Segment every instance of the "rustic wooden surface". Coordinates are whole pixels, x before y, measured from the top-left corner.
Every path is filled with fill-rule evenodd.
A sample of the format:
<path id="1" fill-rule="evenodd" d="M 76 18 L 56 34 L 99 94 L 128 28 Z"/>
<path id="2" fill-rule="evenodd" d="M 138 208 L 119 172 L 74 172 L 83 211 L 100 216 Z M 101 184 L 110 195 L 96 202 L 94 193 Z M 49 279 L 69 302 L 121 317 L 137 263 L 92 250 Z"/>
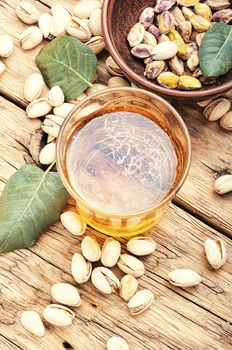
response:
<path id="1" fill-rule="evenodd" d="M 121 301 L 118 295 L 103 296 L 96 291 L 90 283 L 86 283 L 79 289 L 82 296 L 82 306 L 76 310 L 76 316 L 73 326 L 66 329 L 48 327 L 45 338 L 39 339 L 32 336 L 22 328 L 19 319 L 20 313 L 24 310 L 36 310 L 41 314 L 45 306 L 51 302 L 50 289 L 53 283 L 66 281 L 75 284 L 70 272 L 70 263 L 73 253 L 80 250 L 80 239 L 72 236 L 58 223 L 49 229 L 32 248 L 17 251 L 0 256 L 0 350 L 61 350 L 67 348 L 78 350 L 104 350 L 107 339 L 115 334 L 125 337 L 132 350 L 150 349 L 167 350 L 228 350 L 232 348 L 232 318 L 231 309 L 232 303 L 231 274 L 232 238 L 231 194 L 221 197 L 212 192 L 212 186 L 215 176 L 225 171 L 232 171 L 231 156 L 232 135 L 221 130 L 217 123 L 208 123 L 202 116 L 200 109 L 195 106 L 176 106 L 187 123 L 191 136 L 193 151 L 192 165 L 187 181 L 159 225 L 150 232 L 157 242 L 157 250 L 153 255 L 143 259 L 146 267 L 146 275 L 140 279 L 140 286 L 151 289 L 155 296 L 155 302 L 147 312 L 134 318 L 128 313 L 126 304 Z M 38 155 L 40 120 L 28 120 L 24 111 L 26 104 L 22 93 L 24 81 L 29 74 L 36 70 L 34 58 L 40 47 L 25 53 L 19 47 L 18 39 L 22 30 L 27 26 L 16 18 L 14 9 L 19 0 L 0 0 L 0 33 L 8 32 L 13 38 L 15 45 L 14 55 L 4 60 L 8 68 L 0 78 L 0 153 L 0 193 L 7 180 L 22 164 L 34 162 Z M 205 238 L 219 235 L 226 241 L 228 252 L 228 261 L 224 268 L 215 272 L 208 266 L 204 254 L 203 245 Z M 193 268 L 203 276 L 203 282 L 196 288 L 182 289 L 171 286 L 167 281 L 168 271 L 181 267 Z M 52 4 L 62 2 L 71 9 L 76 0 L 68 1 L 43 0 L 34 2 L 41 11 L 47 11 Z M 104 66 L 104 60 L 107 55 L 102 54 L 99 64 L 99 80 L 105 82 L 108 76 Z M 121 277 L 120 273 L 116 268 L 116 273 Z M 98 241 L 104 242 L 101 236 Z M 122 240 L 124 248 L 126 241 Z"/>

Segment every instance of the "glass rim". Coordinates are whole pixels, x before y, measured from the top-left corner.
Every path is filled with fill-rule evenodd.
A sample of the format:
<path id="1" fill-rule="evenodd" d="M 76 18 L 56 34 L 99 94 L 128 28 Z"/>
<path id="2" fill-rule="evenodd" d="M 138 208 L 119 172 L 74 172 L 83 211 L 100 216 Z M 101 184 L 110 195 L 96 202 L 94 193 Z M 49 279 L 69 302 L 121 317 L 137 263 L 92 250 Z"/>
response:
<path id="1" fill-rule="evenodd" d="M 166 101 L 161 97 L 152 92 L 143 89 L 131 87 L 117 87 L 113 88 L 109 88 L 97 91 L 96 93 L 92 94 L 79 102 L 69 113 L 65 119 L 61 127 L 57 138 L 56 149 L 56 159 L 57 169 L 61 179 L 65 187 L 73 199 L 85 206 L 91 210 L 99 213 L 102 215 L 110 216 L 114 218 L 119 218 L 126 217 L 131 218 L 136 217 L 139 215 L 146 215 L 166 205 L 175 196 L 182 186 L 188 174 L 190 168 L 192 151 L 191 150 L 191 142 L 189 132 L 185 123 L 181 116 L 177 111 L 170 103 Z M 69 124 L 70 120 L 78 109 L 89 100 L 112 93 L 121 92 L 128 92 L 141 93 L 146 95 L 157 100 L 167 108 L 169 109 L 174 116 L 182 130 L 186 138 L 187 148 L 187 161 L 185 165 L 185 169 L 183 173 L 175 187 L 171 190 L 169 194 L 163 198 L 160 202 L 149 208 L 140 211 L 128 213 L 114 213 L 110 211 L 105 211 L 98 208 L 91 204 L 80 196 L 72 187 L 69 182 L 66 178 L 61 164 L 62 162 L 62 157 L 61 142 L 62 136 Z"/>

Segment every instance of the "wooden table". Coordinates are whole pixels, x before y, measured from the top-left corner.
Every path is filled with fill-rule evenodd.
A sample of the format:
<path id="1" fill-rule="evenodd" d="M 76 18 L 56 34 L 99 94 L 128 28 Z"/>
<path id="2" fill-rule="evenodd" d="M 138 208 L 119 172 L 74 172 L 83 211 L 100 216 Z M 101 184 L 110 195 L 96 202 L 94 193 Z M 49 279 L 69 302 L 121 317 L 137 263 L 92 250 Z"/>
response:
<path id="1" fill-rule="evenodd" d="M 90 282 L 79 288 L 82 298 L 82 306 L 76 310 L 76 317 L 72 326 L 66 329 L 49 327 L 44 338 L 35 338 L 22 328 L 19 317 L 23 310 L 36 310 L 41 314 L 45 306 L 51 302 L 50 287 L 57 282 L 67 282 L 74 283 L 70 270 L 70 263 L 73 253 L 80 250 L 79 239 L 68 233 L 59 222 L 48 230 L 32 248 L 16 251 L 0 256 L 0 350 L 60 350 L 64 349 L 87 350 L 103 350 L 109 337 L 116 334 L 126 338 L 131 350 L 171 350 L 232 350 L 232 274 L 232 217 L 231 194 L 220 197 L 212 192 L 212 185 L 216 174 L 220 174 L 227 170 L 232 171 L 232 135 L 220 129 L 218 123 L 209 123 L 202 116 L 200 109 L 195 106 L 176 106 L 186 122 L 191 135 L 193 154 L 191 169 L 185 184 L 159 225 L 152 230 L 151 234 L 157 242 L 157 250 L 153 255 L 143 259 L 146 267 L 146 275 L 139 280 L 140 287 L 152 289 L 156 299 L 148 311 L 136 317 L 131 317 L 127 310 L 126 304 L 121 301 L 119 295 L 103 296 L 96 291 Z M 14 53 L 6 62 L 7 69 L 0 79 L 0 192 L 10 176 L 24 163 L 33 163 L 37 156 L 39 144 L 35 142 L 41 122 L 37 120 L 28 120 L 24 111 L 27 104 L 23 97 L 23 85 L 26 78 L 37 69 L 33 60 L 41 46 L 25 53 L 20 49 L 18 40 L 21 32 L 27 26 L 17 19 L 14 10 L 19 0 L 0 0 L 0 33 L 7 32 L 13 37 L 15 45 Z M 228 260 L 225 266 L 216 272 L 212 270 L 205 259 L 203 245 L 206 238 L 221 236 L 227 244 Z M 177 288 L 166 282 L 169 270 L 181 267 L 192 268 L 202 275 L 203 281 L 198 287 L 186 289 Z M 99 64 L 99 80 L 104 82 L 109 77 L 104 67 L 104 53 Z M 41 11 L 47 11 L 48 7 L 57 2 L 52 0 L 35 1 Z M 71 9 L 76 0 L 62 0 Z"/>

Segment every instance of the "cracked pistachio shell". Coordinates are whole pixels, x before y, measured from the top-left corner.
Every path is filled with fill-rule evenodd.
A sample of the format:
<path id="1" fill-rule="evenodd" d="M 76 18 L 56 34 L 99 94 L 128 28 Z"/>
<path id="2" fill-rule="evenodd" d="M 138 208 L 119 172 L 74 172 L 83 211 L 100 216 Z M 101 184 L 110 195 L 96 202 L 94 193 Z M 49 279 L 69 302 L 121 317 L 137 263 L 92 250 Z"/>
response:
<path id="1" fill-rule="evenodd" d="M 101 259 L 102 264 L 107 267 L 111 267 L 115 266 L 120 256 L 121 252 L 121 246 L 120 242 L 112 238 L 107 238 L 109 239 L 106 239 L 102 248 L 102 252 Z"/>
<path id="2" fill-rule="evenodd" d="M 174 285 L 176 286 L 185 288 L 194 286 L 198 285 L 201 281 L 201 276 L 196 272 L 190 269 L 177 269 L 172 271 L 171 271 L 168 276 L 169 282 Z"/>
<path id="3" fill-rule="evenodd" d="M 161 43 L 160 43 L 156 46 L 155 46 L 151 52 L 152 58 L 155 60 L 164 60 L 169 59 L 173 57 L 177 54 L 178 50 L 178 45 L 175 43 L 170 41 L 166 41 Z"/>
<path id="4" fill-rule="evenodd" d="M 199 56 L 197 51 L 194 51 L 190 56 L 186 63 L 187 63 L 187 67 L 192 71 L 194 71 L 197 67 L 199 64 Z"/>
<path id="5" fill-rule="evenodd" d="M 41 117 L 49 113 L 52 108 L 52 106 L 48 103 L 47 98 L 42 97 L 33 101 L 27 106 L 26 111 L 28 117 L 31 118 L 36 118 Z"/>
<path id="6" fill-rule="evenodd" d="M 173 73 L 179 76 L 182 76 L 184 73 L 184 64 L 182 60 L 177 56 L 175 56 L 170 60 L 169 64 L 171 69 Z"/>
<path id="7" fill-rule="evenodd" d="M 215 238 L 217 239 L 207 239 L 204 246 L 205 248 L 205 252 L 207 259 L 209 263 L 214 269 L 218 269 L 224 265 L 226 261 L 227 257 L 226 249 L 224 243 L 220 238 Z"/>
<path id="8" fill-rule="evenodd" d="M 62 90 L 59 86 L 53 86 L 49 91 L 47 95 L 48 102 L 49 102 L 51 106 L 55 107 L 59 106 L 64 103 L 64 98 L 65 100 L 64 94 Z"/>
<path id="9" fill-rule="evenodd" d="M 54 108 L 54 114 L 61 117 L 66 118 L 67 116 L 72 110 L 75 106 L 75 104 L 71 103 L 63 103 L 63 104 L 59 106 Z"/>
<path id="10" fill-rule="evenodd" d="M 20 44 L 23 50 L 29 50 L 35 47 L 41 43 L 43 39 L 43 36 L 41 31 L 38 27 L 34 26 L 32 26 L 23 31 L 23 32 L 20 37 Z"/>
<path id="11" fill-rule="evenodd" d="M 66 229 L 71 233 L 74 235 L 79 236 L 84 234 L 86 230 L 87 226 L 85 222 L 82 219 L 80 215 L 73 211 L 69 210 L 61 214 L 60 217 L 61 222 Z"/>
<path id="12" fill-rule="evenodd" d="M 43 131 L 52 137 L 57 138 L 60 128 L 61 127 L 54 122 L 48 119 L 45 119 L 41 128 L 42 128 Z"/>
<path id="13" fill-rule="evenodd" d="M 157 81 L 160 85 L 165 87 L 167 88 L 171 88 L 173 89 L 178 87 L 180 77 L 173 73 L 169 71 L 165 72 L 163 72 L 157 77 Z"/>
<path id="14" fill-rule="evenodd" d="M 77 253 L 75 253 L 72 258 L 71 268 L 72 272 L 72 275 L 75 281 L 80 284 L 84 283 L 88 281 L 91 275 L 92 271 L 92 266 L 91 262 L 86 260 L 81 254 Z"/>
<path id="15" fill-rule="evenodd" d="M 37 72 L 35 72 L 26 79 L 24 86 L 24 97 L 27 101 L 32 102 L 32 101 L 37 99 L 41 96 L 42 92 L 42 91 L 45 86 L 44 80 L 41 74 Z"/>
<path id="16" fill-rule="evenodd" d="M 168 34 L 174 27 L 174 18 L 172 14 L 168 11 L 163 11 L 159 16 L 158 14 L 157 19 L 159 31 L 162 34 Z"/>
<path id="17" fill-rule="evenodd" d="M 74 10 L 74 15 L 77 17 L 81 19 L 88 19 L 93 11 L 97 9 L 101 8 L 101 3 L 97 0 L 86 0 L 84 1 L 80 1 L 75 5 Z"/>
<path id="18" fill-rule="evenodd" d="M 111 56 L 109 56 L 106 60 L 106 67 L 108 71 L 111 75 L 118 76 L 122 76 L 124 75 L 120 68 Z"/>
<path id="19" fill-rule="evenodd" d="M 165 61 L 152 61 L 151 63 L 147 64 L 145 70 L 144 74 L 147 78 L 151 80 L 155 80 L 156 78 L 161 72 L 165 70 L 167 66 Z"/>
<path id="20" fill-rule="evenodd" d="M 154 296 L 152 292 L 151 291 L 147 289 L 144 289 L 139 291 L 129 300 L 128 307 L 128 308 L 132 315 L 136 315 L 141 313 L 148 309 L 154 300 Z"/>
<path id="21" fill-rule="evenodd" d="M 48 165 L 52 163 L 55 159 L 56 145 L 55 143 L 49 143 L 40 151 L 39 158 L 40 163 L 44 165 Z"/>
<path id="22" fill-rule="evenodd" d="M 35 311 L 23 311 L 20 316 L 21 322 L 24 328 L 32 334 L 39 337 L 43 337 L 45 334 L 45 328 L 41 319 L 40 315 Z"/>
<path id="23" fill-rule="evenodd" d="M 4 63 L 0 61 L 0 77 L 2 75 L 5 70 L 5 64 Z"/>
<path id="24" fill-rule="evenodd" d="M 107 350 L 129 350 L 129 347 L 126 342 L 122 337 L 116 336 L 114 336 L 110 338 L 107 343 Z"/>
<path id="25" fill-rule="evenodd" d="M 146 31 L 144 36 L 143 43 L 146 44 L 147 44 L 154 47 L 155 46 L 157 45 L 157 40 L 155 36 L 151 33 L 147 31 Z"/>
<path id="26" fill-rule="evenodd" d="M 225 115 L 230 109 L 231 105 L 231 101 L 229 99 L 220 97 L 222 98 L 217 98 L 207 105 L 203 112 L 203 115 L 210 121 L 215 121 L 219 119 Z"/>
<path id="27" fill-rule="evenodd" d="M 209 6 L 205 3 L 199 3 L 194 6 L 194 12 L 198 15 L 202 16 L 203 17 L 209 21 L 213 20 L 212 19 L 212 12 Z"/>
<path id="28" fill-rule="evenodd" d="M 85 42 L 89 41 L 92 35 L 88 26 L 85 20 L 82 20 L 78 18 L 74 17 L 72 17 L 70 22 L 66 25 L 66 30 L 68 34 L 82 41 L 83 42 Z"/>
<path id="29" fill-rule="evenodd" d="M 108 87 L 112 87 L 110 88 L 117 87 L 126 87 L 130 86 L 128 82 L 124 79 L 120 77 L 116 76 L 117 77 L 113 77 L 108 80 Z"/>
<path id="30" fill-rule="evenodd" d="M 81 299 L 78 290 L 72 285 L 68 283 L 55 283 L 51 288 L 51 294 L 53 299 L 57 302 L 65 305 L 72 306 L 80 306 L 81 304 Z"/>
<path id="31" fill-rule="evenodd" d="M 191 90 L 200 89 L 201 87 L 201 83 L 197 78 L 186 75 L 182 75 L 184 76 L 179 77 L 179 88 L 180 88 L 184 90 Z"/>
<path id="32" fill-rule="evenodd" d="M 229 192 L 232 191 L 232 175 L 228 174 L 220 177 L 214 182 L 214 186 L 213 187 L 215 192 L 219 194 L 224 194 Z"/>
<path id="33" fill-rule="evenodd" d="M 207 0 L 206 3 L 212 10 L 217 10 L 215 11 L 228 8 L 230 5 L 230 1 L 228 0 Z"/>
<path id="34" fill-rule="evenodd" d="M 93 269 L 93 270 L 91 278 L 92 284 L 101 292 L 105 294 L 112 294 L 116 289 L 120 288 L 120 282 L 118 278 L 116 276 L 109 268 L 103 267 L 97 267 Z"/>
<path id="35" fill-rule="evenodd" d="M 178 31 L 180 35 L 183 39 L 185 43 L 187 43 L 191 40 L 190 39 L 192 32 L 192 25 L 190 21 L 184 21 L 178 25 Z"/>
<path id="36" fill-rule="evenodd" d="M 60 15 L 64 17 L 68 22 L 72 16 L 72 13 L 68 8 L 61 4 L 56 4 L 51 7 L 51 12 L 53 16 L 58 15 Z"/>
<path id="37" fill-rule="evenodd" d="M 157 0 L 156 3 L 156 7 L 155 5 L 154 11 L 157 13 L 163 12 L 169 10 L 176 2 L 176 0 Z"/>
<path id="38" fill-rule="evenodd" d="M 152 238 L 143 236 L 138 236 L 129 240 L 127 244 L 127 250 L 131 253 L 138 256 L 142 256 L 152 254 L 156 249 L 156 243 Z"/>
<path id="39" fill-rule="evenodd" d="M 135 277 L 139 277 L 143 275 L 145 272 L 145 268 L 143 263 L 138 259 L 131 255 L 127 254 L 121 254 L 120 257 L 119 261 L 117 263 L 118 267 L 124 272 Z"/>
<path id="40" fill-rule="evenodd" d="M 62 327 L 71 326 L 72 322 L 75 317 L 75 313 L 70 309 L 62 305 L 56 304 L 49 304 L 44 310 L 43 315 L 45 320 L 51 324 L 55 326 Z"/>
<path id="41" fill-rule="evenodd" d="M 146 44 L 142 43 L 133 47 L 131 50 L 132 55 L 139 58 L 146 58 L 150 57 L 153 46 Z"/>
<path id="42" fill-rule="evenodd" d="M 232 21 L 232 9 L 223 9 L 225 10 L 220 10 L 214 13 L 212 20 L 213 22 L 217 22 L 228 23 Z"/>
<path id="43" fill-rule="evenodd" d="M 96 9 L 91 13 L 89 23 L 89 28 L 92 34 L 93 35 L 98 36 L 102 36 L 102 25 L 101 18 L 102 10 L 100 9 Z"/>
<path id="44" fill-rule="evenodd" d="M 88 236 L 85 236 L 81 244 L 81 248 L 83 256 L 88 260 L 92 262 L 98 261 L 101 257 L 101 249 L 96 239 L 92 237 Z"/>
<path id="45" fill-rule="evenodd" d="M 38 20 L 38 24 L 40 29 L 42 33 L 44 38 L 48 38 L 50 33 L 50 24 L 52 17 L 50 13 L 45 13 L 41 14 Z"/>
<path id="46" fill-rule="evenodd" d="M 5 34 L 1 34 L 0 37 L 0 57 L 4 57 L 5 58 L 10 56 L 13 52 L 14 46 L 12 38 L 9 35 Z"/>
<path id="47" fill-rule="evenodd" d="M 232 129 L 232 111 L 227 112 L 220 120 L 220 124 L 222 128 L 223 127 L 226 131 L 227 130 L 231 131 Z"/>
<path id="48" fill-rule="evenodd" d="M 36 7 L 32 4 L 27 2 L 22 1 L 17 5 L 16 10 L 16 14 L 20 20 L 21 19 L 24 23 L 29 24 L 33 24 L 37 22 L 39 18 L 40 14 L 40 13 Z"/>
<path id="49" fill-rule="evenodd" d="M 89 87 L 86 91 L 85 97 L 83 94 L 83 99 L 87 97 L 88 96 L 90 96 L 98 91 L 107 89 L 107 86 L 99 83 L 95 83 L 94 82 L 93 87 Z M 80 101 L 80 97 L 79 95 L 79 99 Z"/>
<path id="50" fill-rule="evenodd" d="M 190 7 L 195 5 L 199 3 L 201 1 L 199 0 L 177 0 L 177 4 L 183 6 Z"/>
<path id="51" fill-rule="evenodd" d="M 46 117 L 46 119 L 50 119 L 49 120 L 54 122 L 55 123 L 59 126 L 61 126 L 63 124 L 64 120 L 64 118 L 58 116 L 53 114 L 48 114 Z"/>
<path id="52" fill-rule="evenodd" d="M 100 53 L 105 47 L 105 43 L 103 37 L 101 36 L 96 36 L 92 37 L 88 42 L 86 42 L 87 47 L 88 45 L 96 55 Z"/>
<path id="53" fill-rule="evenodd" d="M 141 14 L 139 19 L 139 23 L 141 23 L 144 27 L 146 29 L 151 25 L 154 19 L 154 9 L 152 7 L 148 7 L 144 9 Z"/>
<path id="54" fill-rule="evenodd" d="M 143 41 L 145 33 L 145 29 L 143 25 L 140 23 L 136 23 L 130 30 L 128 34 L 127 39 L 129 43 L 130 46 L 133 47 L 139 44 Z"/>
<path id="55" fill-rule="evenodd" d="M 66 26 L 68 23 L 68 19 L 63 16 L 59 14 L 55 14 L 57 15 L 53 15 L 50 21 L 50 35 L 55 36 L 55 37 L 64 35 L 66 30 Z"/>
<path id="56" fill-rule="evenodd" d="M 184 20 L 185 22 L 185 18 L 181 9 L 177 6 L 175 7 L 171 10 L 171 14 L 174 16 L 175 24 L 178 25 L 182 23 Z"/>
<path id="57" fill-rule="evenodd" d="M 134 276 L 130 275 L 126 275 L 121 279 L 120 286 L 120 295 L 125 301 L 129 301 L 133 295 L 137 292 L 138 285 L 138 281 L 137 280 Z"/>

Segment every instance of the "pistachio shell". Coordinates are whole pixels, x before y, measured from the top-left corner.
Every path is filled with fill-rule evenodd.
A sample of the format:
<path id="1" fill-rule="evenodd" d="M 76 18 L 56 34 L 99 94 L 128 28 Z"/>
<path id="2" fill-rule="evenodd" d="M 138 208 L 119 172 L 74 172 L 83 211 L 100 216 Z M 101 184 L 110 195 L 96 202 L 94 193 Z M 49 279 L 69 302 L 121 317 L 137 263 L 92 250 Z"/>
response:
<path id="1" fill-rule="evenodd" d="M 146 29 L 151 25 L 154 19 L 154 9 L 152 7 L 148 7 L 144 9 L 141 14 L 139 19 L 139 23 L 141 23 L 144 27 Z"/>
<path id="2" fill-rule="evenodd" d="M 0 77 L 2 75 L 5 70 L 5 64 L 4 63 L 0 61 Z"/>
<path id="3" fill-rule="evenodd" d="M 226 113 L 220 120 L 220 125 L 225 129 L 231 131 L 232 129 L 232 111 L 230 111 Z"/>
<path id="4" fill-rule="evenodd" d="M 12 38 L 8 35 L 4 34 L 1 34 L 0 37 L 0 56 L 5 58 L 10 56 L 13 52 L 14 46 Z"/>
<path id="5" fill-rule="evenodd" d="M 155 80 L 158 75 L 163 71 L 165 70 L 166 66 L 167 66 L 165 61 L 154 61 L 146 65 L 146 68 L 144 74 L 147 78 L 151 80 Z"/>
<path id="6" fill-rule="evenodd" d="M 201 88 L 201 83 L 197 78 L 186 75 L 184 75 L 179 78 L 179 88 L 185 90 L 193 90 Z"/>
<path id="7" fill-rule="evenodd" d="M 63 104 L 59 106 L 54 108 L 54 114 L 61 117 L 66 118 L 67 116 L 72 110 L 75 106 L 75 104 L 69 103 L 63 103 Z"/>
<path id="8" fill-rule="evenodd" d="M 24 23 L 29 24 L 33 24 L 37 22 L 40 15 L 40 13 L 34 5 L 30 3 L 22 1 L 20 1 L 16 8 L 16 14 Z"/>
<path id="9" fill-rule="evenodd" d="M 53 114 L 48 114 L 46 117 L 46 119 L 50 119 L 49 120 L 54 122 L 55 123 L 60 126 L 63 124 L 64 120 L 64 118 L 58 116 Z"/>
<path id="10" fill-rule="evenodd" d="M 55 107 L 59 106 L 64 103 L 64 98 L 65 100 L 64 94 L 62 90 L 59 86 L 53 86 L 50 90 L 47 95 L 48 102 L 49 102 L 51 106 Z"/>
<path id="11" fill-rule="evenodd" d="M 127 274 L 131 275 L 135 277 L 139 277 L 142 276 L 145 272 L 144 264 L 138 259 L 128 254 L 122 254 L 121 253 L 120 258 L 117 264 L 120 269 Z"/>
<path id="12" fill-rule="evenodd" d="M 151 52 L 151 54 L 154 60 L 164 60 L 169 59 L 173 57 L 177 54 L 178 50 L 178 46 L 176 43 L 169 41 L 167 41 L 165 42 L 160 43 L 156 46 L 155 46 Z"/>
<path id="13" fill-rule="evenodd" d="M 135 255 L 140 256 L 148 255 L 154 252 L 156 248 L 156 243 L 152 238 L 143 236 L 138 236 L 129 240 L 127 244 L 127 250 L 131 253 Z"/>
<path id="14" fill-rule="evenodd" d="M 43 337 L 45 334 L 45 328 L 42 322 L 40 315 L 35 311 L 23 311 L 20 316 L 21 322 L 24 328 L 28 331 L 34 335 L 39 337 Z"/>
<path id="15" fill-rule="evenodd" d="M 42 92 L 42 91 L 45 86 L 44 80 L 41 74 L 37 72 L 35 72 L 26 79 L 24 86 L 24 96 L 27 101 L 32 102 L 32 101 L 37 99 L 41 96 Z"/>
<path id="16" fill-rule="evenodd" d="M 214 187 L 213 187 L 215 192 L 219 194 L 224 194 L 229 192 L 232 191 L 232 175 L 228 174 L 220 177 L 214 182 Z"/>
<path id="17" fill-rule="evenodd" d="M 75 281 L 80 284 L 84 283 L 88 281 L 91 275 L 92 271 L 92 266 L 91 262 L 86 260 L 81 254 L 77 253 L 76 252 L 73 256 L 71 265 L 72 275 Z"/>
<path id="18" fill-rule="evenodd" d="M 96 9 L 99 9 L 101 6 L 100 2 L 96 0 L 88 0 L 84 1 L 80 1 L 75 5 L 74 10 L 74 15 L 79 18 L 82 19 L 88 19 L 93 11 Z"/>
<path id="19" fill-rule="evenodd" d="M 110 55 L 106 60 L 106 67 L 108 71 L 111 75 L 118 76 L 122 76 L 124 75 L 120 68 L 117 64 Z"/>
<path id="20" fill-rule="evenodd" d="M 107 89 L 107 86 L 102 84 L 96 83 L 92 85 L 94 86 L 93 87 L 89 87 L 86 91 L 86 96 L 84 97 L 90 96 L 98 91 Z"/>
<path id="21" fill-rule="evenodd" d="M 143 41 L 145 33 L 145 29 L 143 25 L 140 23 L 136 23 L 130 30 L 128 34 L 127 39 L 129 43 L 130 46 L 133 47 L 139 44 Z"/>
<path id="22" fill-rule="evenodd" d="M 73 285 L 66 283 L 57 283 L 53 285 L 51 289 L 51 293 L 52 297 L 55 301 L 65 305 L 72 306 L 79 306 L 81 305 L 81 301 L 80 296 L 78 291 Z"/>
<path id="23" fill-rule="evenodd" d="M 72 13 L 68 8 L 61 4 L 56 4 L 51 7 L 51 12 L 53 16 L 57 15 L 61 15 L 62 17 L 66 19 L 66 21 L 69 21 L 72 16 Z"/>
<path id="24" fill-rule="evenodd" d="M 128 87 L 129 85 L 129 83 L 124 79 L 120 77 L 113 77 L 108 80 L 108 87 L 112 88 L 115 87 Z"/>
<path id="25" fill-rule="evenodd" d="M 48 144 L 40 151 L 39 158 L 40 163 L 44 165 L 48 165 L 52 163 L 55 159 L 56 145 L 55 143 L 51 143 L 49 144 Z"/>
<path id="26" fill-rule="evenodd" d="M 60 128 L 61 127 L 57 125 L 57 124 L 50 120 L 46 119 L 45 119 L 43 124 L 41 128 L 42 128 L 43 131 L 49 135 L 50 135 L 55 138 L 57 138 Z"/>
<path id="27" fill-rule="evenodd" d="M 23 50 L 29 50 L 35 47 L 41 43 L 43 39 L 43 36 L 41 31 L 38 27 L 34 26 L 32 26 L 23 31 L 23 32 L 20 36 L 20 44 Z"/>
<path id="28" fill-rule="evenodd" d="M 130 312 L 134 315 L 135 315 L 139 314 L 143 312 L 151 305 L 154 300 L 154 296 L 152 292 L 146 289 L 144 289 L 139 291 L 129 300 L 128 307 Z"/>
<path id="29" fill-rule="evenodd" d="M 186 288 L 186 287 L 190 287 L 198 285 L 201 281 L 201 276 L 197 273 L 194 271 L 190 269 L 177 269 L 172 271 L 171 271 L 168 276 L 169 280 L 170 283 L 176 286 Z"/>
<path id="30" fill-rule="evenodd" d="M 107 350 L 129 350 L 129 348 L 125 340 L 121 337 L 117 336 L 114 336 L 108 340 L 107 345 Z"/>
<path id="31" fill-rule="evenodd" d="M 137 280 L 134 276 L 130 275 L 126 275 L 121 279 L 120 286 L 120 295 L 125 301 L 129 301 L 133 295 L 137 292 L 138 285 L 138 281 Z"/>
<path id="32" fill-rule="evenodd" d="M 92 237 L 88 236 L 85 236 L 81 244 L 81 248 L 83 256 L 88 260 L 92 262 L 98 261 L 101 257 L 101 250 L 99 245 L 96 239 Z"/>
<path id="33" fill-rule="evenodd" d="M 102 36 L 102 27 L 101 16 L 102 12 L 101 9 L 96 9 L 91 13 L 89 23 L 89 28 L 92 34 L 93 35 L 98 36 Z"/>
<path id="34" fill-rule="evenodd" d="M 111 267 L 115 266 L 120 256 L 121 252 L 121 246 L 120 242 L 112 238 L 108 238 L 104 243 L 102 250 L 101 261 L 103 265 L 107 267 Z"/>
<path id="35" fill-rule="evenodd" d="M 160 85 L 165 87 L 168 88 L 177 88 L 179 83 L 179 79 L 181 79 L 177 75 L 169 71 L 165 72 L 163 72 L 157 77 L 157 81 Z"/>
<path id="36" fill-rule="evenodd" d="M 209 263 L 214 269 L 218 269 L 224 265 L 226 261 L 227 257 L 226 250 L 224 243 L 220 238 L 215 238 L 217 239 L 207 239 L 205 242 L 205 246 L 204 244 L 206 256 Z"/>
<path id="37" fill-rule="evenodd" d="M 96 55 L 100 53 L 105 47 L 105 43 L 103 37 L 101 36 L 96 36 L 92 37 L 88 42 L 86 42 L 87 47 L 88 45 Z"/>
<path id="38" fill-rule="evenodd" d="M 43 97 L 44 98 L 40 98 L 33 101 L 27 106 L 26 111 L 28 117 L 31 118 L 37 118 L 45 115 L 49 113 L 52 108 L 52 106 L 48 103 L 47 99 Z"/>
<path id="39" fill-rule="evenodd" d="M 44 13 L 42 14 L 41 14 L 38 20 L 38 24 L 40 29 L 42 33 L 44 38 L 48 38 L 50 33 L 50 24 L 52 16 L 51 17 L 50 13 Z"/>
<path id="40" fill-rule="evenodd" d="M 60 14 L 57 14 L 53 15 L 50 21 L 50 34 L 55 37 L 64 35 L 66 31 L 66 27 L 69 22 L 69 21 L 67 18 Z"/>
<path id="41" fill-rule="evenodd" d="M 75 316 L 74 312 L 70 309 L 64 306 L 56 304 L 49 304 L 44 310 L 43 315 L 45 320 L 51 324 L 56 326 L 63 327 L 70 326 Z"/>
<path id="42" fill-rule="evenodd" d="M 70 21 L 66 26 L 66 30 L 68 34 L 84 42 L 87 42 L 91 37 L 91 33 L 89 28 L 85 21 L 75 17 L 72 17 Z"/>
<path id="43" fill-rule="evenodd" d="M 86 230 L 87 226 L 80 216 L 80 215 L 73 211 L 69 210 L 61 214 L 60 217 L 61 222 L 66 229 L 71 233 L 74 235 L 78 236 L 83 235 Z"/>
<path id="44" fill-rule="evenodd" d="M 94 286 L 101 292 L 105 294 L 111 294 L 117 289 L 120 287 L 120 282 L 113 272 L 109 269 L 105 267 L 98 267 L 94 269 L 93 270 L 91 280 Z"/>
<path id="45" fill-rule="evenodd" d="M 204 109 L 203 114 L 209 121 L 215 121 L 219 119 L 225 115 L 230 109 L 231 105 L 231 101 L 229 99 L 223 98 L 216 98 L 218 99 L 214 99 L 212 102 L 208 104 L 206 108 Z"/>

